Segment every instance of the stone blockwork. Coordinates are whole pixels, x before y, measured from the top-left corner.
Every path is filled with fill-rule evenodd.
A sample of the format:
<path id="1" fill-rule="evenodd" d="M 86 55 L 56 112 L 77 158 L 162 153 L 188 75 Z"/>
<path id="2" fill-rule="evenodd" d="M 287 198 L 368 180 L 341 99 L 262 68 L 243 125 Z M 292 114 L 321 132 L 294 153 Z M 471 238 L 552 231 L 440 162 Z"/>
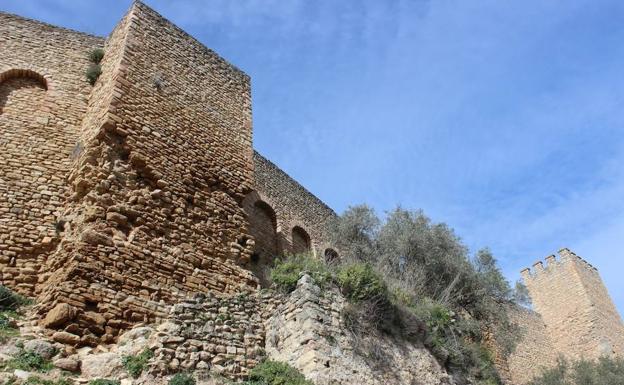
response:
<path id="1" fill-rule="evenodd" d="M 573 360 L 582 358 L 594 359 L 603 355 L 612 356 L 624 356 L 624 325 L 601 279 L 597 269 L 568 249 L 561 249 L 559 258 L 553 255 L 546 258 L 546 263 L 540 261 L 534 264 L 532 269 L 522 270 L 522 276 L 527 285 L 536 313 L 515 314 L 520 317 L 518 321 L 528 330 L 518 350 L 511 359 L 509 364 L 513 382 L 521 384 L 533 377 L 538 368 L 551 366 L 555 358 L 560 355 Z"/>
<path id="2" fill-rule="evenodd" d="M 298 280 L 297 288 L 272 313 L 265 323 L 266 337 L 266 354 L 270 359 L 287 362 L 297 368 L 317 385 L 348 384 L 376 385 L 395 384 L 413 384 L 432 385 L 455 384 L 454 380 L 440 365 L 431 353 L 422 346 L 381 334 L 353 335 L 345 325 L 344 309 L 346 305 L 346 299 L 335 290 L 321 290 L 313 281 L 310 276 L 305 275 Z"/>
<path id="3" fill-rule="evenodd" d="M 500 374 L 506 384 L 519 385 L 527 383 L 546 369 L 552 367 L 557 361 L 558 355 L 553 343 L 552 338 L 541 315 L 531 310 L 514 305 L 508 307 L 508 313 L 510 320 L 521 336 L 521 342 L 518 343 L 512 355 L 505 360 L 497 362 Z"/>
<path id="4" fill-rule="evenodd" d="M 246 198 L 246 206 L 248 213 L 254 213 L 249 209 L 260 202 L 266 211 L 273 219 L 271 225 L 275 227 L 269 232 L 276 235 L 276 248 L 279 253 L 298 253 L 308 251 L 320 258 L 324 258 L 329 254 L 338 253 L 331 246 L 331 235 L 332 223 L 336 218 L 335 212 L 315 196 L 271 162 L 255 151 L 254 157 L 255 177 L 255 191 Z M 265 229 L 262 233 L 268 233 Z"/>
<path id="5" fill-rule="evenodd" d="M 0 281 L 27 295 L 35 294 L 36 284 L 44 280 L 42 266 L 60 240 L 59 231 L 63 226 L 58 220 L 68 194 L 66 179 L 72 165 L 72 156 L 79 140 L 81 122 L 87 108 L 87 102 L 91 88 L 83 75 L 87 67 L 89 50 L 103 45 L 104 39 L 6 14 L 0 14 Z"/>
<path id="6" fill-rule="evenodd" d="M 53 326 L 79 336 L 81 345 L 114 340 L 119 331 L 139 322 L 150 322 L 167 318 L 167 305 L 199 292 L 236 293 L 254 290 L 260 284 L 266 284 L 266 265 L 275 254 L 309 251 L 321 256 L 329 246 L 329 223 L 336 213 L 252 149 L 250 78 L 140 2 L 136 2 L 106 39 L 86 35 L 1 13 L 0 98 L 2 139 L 0 201 L 0 257 L 2 283 L 29 295 L 38 295 L 39 312 L 44 316 L 62 304 L 71 305 L 73 317 Z M 102 74 L 91 88 L 85 77 L 91 50 L 103 46 Z M 93 314 L 98 314 L 105 321 L 93 324 Z"/>

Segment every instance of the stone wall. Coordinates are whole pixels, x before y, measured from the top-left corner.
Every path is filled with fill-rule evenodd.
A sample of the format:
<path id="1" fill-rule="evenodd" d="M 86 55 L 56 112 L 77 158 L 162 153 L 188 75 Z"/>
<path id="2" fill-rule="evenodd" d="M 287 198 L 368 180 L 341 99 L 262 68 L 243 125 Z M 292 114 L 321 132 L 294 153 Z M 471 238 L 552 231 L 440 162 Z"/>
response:
<path id="1" fill-rule="evenodd" d="M 514 327 L 520 334 L 520 340 L 511 356 L 502 362 L 497 362 L 500 374 L 506 384 L 515 385 L 525 384 L 541 373 L 547 368 L 552 367 L 556 362 L 558 355 L 548 330 L 541 316 L 537 312 L 514 305 L 508 306 L 508 313 L 510 320 Z"/>
<path id="2" fill-rule="evenodd" d="M 308 251 L 319 258 L 325 258 L 326 253 L 336 253 L 331 244 L 331 230 L 332 222 L 336 217 L 335 212 L 320 200 L 271 162 L 256 152 L 254 156 L 255 176 L 255 191 L 246 198 L 245 203 L 246 210 L 251 219 L 257 215 L 254 209 L 260 201 L 266 215 L 274 218 L 272 222 L 264 220 L 263 229 L 255 230 L 256 234 L 276 234 L 276 241 L 270 244 L 275 244 L 279 254 L 298 253 Z M 254 224 L 254 220 L 250 219 L 250 223 Z M 274 226 L 270 230 L 267 226 Z"/>
<path id="3" fill-rule="evenodd" d="M 309 379 L 317 385 L 350 384 L 375 385 L 396 384 L 413 384 L 430 385 L 455 384 L 454 380 L 440 365 L 431 353 L 422 346 L 381 334 L 367 333 L 360 335 L 353 335 L 346 326 L 343 311 L 346 305 L 346 300 L 341 294 L 331 289 L 321 290 L 313 281 L 310 276 L 304 275 L 299 281 L 296 288 L 271 314 L 265 322 L 266 338 L 265 347 L 267 356 L 271 359 L 286 362 L 297 368 Z"/>
<path id="4" fill-rule="evenodd" d="M 80 123 L 87 107 L 87 101 L 91 88 L 85 78 L 89 51 L 103 44 L 103 39 L 11 15 L 0 13 L 0 254 L 0 281 L 27 295 L 34 295 L 37 281 L 42 282 L 42 267 L 60 239 L 59 230 L 62 225 L 58 220 L 68 193 L 66 178 L 72 165 L 72 156 L 80 135 Z"/>
<path id="5" fill-rule="evenodd" d="M 165 318 L 166 306 L 194 292 L 238 292 L 255 289 L 259 281 L 245 267 L 252 253 L 253 242 L 241 203 L 253 186 L 249 77 L 138 1 L 106 40 L 101 75 L 92 89 L 85 79 L 89 49 L 103 44 L 102 39 L 58 29 L 4 14 L 2 39 L 6 39 L 0 60 L 2 70 L 25 67 L 42 77 L 26 72 L 2 78 L 3 110 L 1 120 L 5 148 L 3 177 L 9 179 L 2 187 L 2 223 L 1 244 L 2 264 L 13 268 L 2 269 L 2 282 L 30 294 L 38 292 L 39 311 L 44 314 L 61 302 L 77 308 L 77 315 L 65 327 L 83 338 L 83 343 L 113 340 L 119 330 L 138 322 Z M 34 247 L 48 251 L 29 267 L 20 262 L 32 257 Z M 99 313 L 105 318 L 103 325 L 92 326 L 86 314 Z M 30 138 L 34 151 L 23 151 Z M 17 112 L 27 106 L 28 115 Z"/>
<path id="6" fill-rule="evenodd" d="M 596 269 L 588 263 L 567 249 L 561 249 L 559 260 L 554 256 L 547 257 L 545 265 L 542 261 L 535 263 L 532 270 L 525 269 L 522 273 L 537 312 L 542 315 L 557 352 L 571 359 L 588 358 L 597 358 L 602 355 L 624 355 L 624 325 Z"/>

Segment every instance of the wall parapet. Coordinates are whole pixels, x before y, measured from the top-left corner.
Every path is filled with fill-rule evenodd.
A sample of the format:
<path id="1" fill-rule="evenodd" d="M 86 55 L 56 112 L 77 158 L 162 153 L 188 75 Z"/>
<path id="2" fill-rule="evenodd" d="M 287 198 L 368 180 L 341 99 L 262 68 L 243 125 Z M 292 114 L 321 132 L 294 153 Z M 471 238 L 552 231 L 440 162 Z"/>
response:
<path id="1" fill-rule="evenodd" d="M 538 277 L 542 274 L 547 273 L 558 267 L 568 263 L 573 263 L 577 264 L 581 267 L 598 274 L 598 269 L 584 259 L 567 248 L 561 248 L 558 252 L 559 257 L 553 254 L 549 255 L 543 260 L 536 261 L 531 268 L 528 267 L 521 270 L 520 272 L 523 279 L 528 280 L 534 279 Z"/>

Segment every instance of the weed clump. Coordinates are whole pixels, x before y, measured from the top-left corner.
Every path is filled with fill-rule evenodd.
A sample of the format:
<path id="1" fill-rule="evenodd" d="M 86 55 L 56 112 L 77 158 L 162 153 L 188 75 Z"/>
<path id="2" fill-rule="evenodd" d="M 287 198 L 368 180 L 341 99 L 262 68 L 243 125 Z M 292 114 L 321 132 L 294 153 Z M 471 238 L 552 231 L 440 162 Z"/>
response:
<path id="1" fill-rule="evenodd" d="M 4 367 L 12 370 L 17 369 L 27 371 L 47 372 L 53 368 L 52 363 L 44 358 L 39 354 L 34 352 L 26 351 L 21 349 L 18 354 L 11 359 L 5 362 Z"/>
<path id="2" fill-rule="evenodd" d="M 336 276 L 337 280 L 343 294 L 350 300 L 356 302 L 367 300 L 376 299 L 387 298 L 388 294 L 386 285 L 383 279 L 373 268 L 369 263 L 353 263 L 348 265 L 340 267 Z"/>
<path id="3" fill-rule="evenodd" d="M 18 310 L 21 306 L 30 304 L 30 300 L 14 292 L 5 286 L 0 285 L 0 311 L 14 311 Z"/>
<path id="4" fill-rule="evenodd" d="M 286 363 L 268 360 L 259 364 L 250 371 L 249 379 L 250 380 L 243 384 L 250 385 L 314 385 L 311 381 L 306 380 L 304 376 L 296 369 Z"/>
<path id="5" fill-rule="evenodd" d="M 297 282 L 302 274 L 308 273 L 317 284 L 322 287 L 331 280 L 332 274 L 323 262 L 309 255 L 302 254 L 300 255 L 295 255 L 276 260 L 275 265 L 271 271 L 271 280 L 279 290 L 287 293 L 292 291 L 296 288 Z"/>
<path id="6" fill-rule="evenodd" d="M 195 385 L 196 381 L 192 375 L 185 373 L 177 373 L 169 380 L 168 385 Z"/>
<path id="7" fill-rule="evenodd" d="M 154 355 L 153 351 L 146 349 L 138 355 L 132 356 L 124 356 L 122 359 L 122 363 L 127 372 L 134 378 L 138 378 L 141 374 L 147 367 L 148 362 Z"/>
<path id="8" fill-rule="evenodd" d="M 111 379 L 96 378 L 98 379 L 91 380 L 88 384 L 89 385 L 120 385 L 120 381 Z"/>
<path id="9" fill-rule="evenodd" d="M 94 85 L 97 80 L 102 73 L 101 65 L 97 64 L 92 64 L 87 68 L 86 73 L 86 77 L 90 84 Z"/>
<path id="10" fill-rule="evenodd" d="M 95 64 L 99 64 L 103 58 L 104 56 L 105 51 L 101 48 L 97 48 L 90 51 L 88 56 L 90 61 Z"/>

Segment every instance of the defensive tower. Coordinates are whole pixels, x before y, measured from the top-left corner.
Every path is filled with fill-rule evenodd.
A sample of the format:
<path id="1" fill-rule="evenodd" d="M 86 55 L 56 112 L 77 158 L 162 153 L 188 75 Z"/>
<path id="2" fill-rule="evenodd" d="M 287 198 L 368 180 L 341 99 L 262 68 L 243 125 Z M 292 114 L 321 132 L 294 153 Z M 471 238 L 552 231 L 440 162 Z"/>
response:
<path id="1" fill-rule="evenodd" d="M 530 293 L 536 311 L 542 315 L 548 332 L 558 353 L 572 359 L 584 358 L 591 359 L 606 355 L 624 355 L 624 326 L 620 317 L 596 268 L 566 248 L 559 250 L 560 259 L 553 255 L 547 257 L 545 262 L 539 261 L 534 264 L 532 269 L 524 269 L 521 273 Z"/>

